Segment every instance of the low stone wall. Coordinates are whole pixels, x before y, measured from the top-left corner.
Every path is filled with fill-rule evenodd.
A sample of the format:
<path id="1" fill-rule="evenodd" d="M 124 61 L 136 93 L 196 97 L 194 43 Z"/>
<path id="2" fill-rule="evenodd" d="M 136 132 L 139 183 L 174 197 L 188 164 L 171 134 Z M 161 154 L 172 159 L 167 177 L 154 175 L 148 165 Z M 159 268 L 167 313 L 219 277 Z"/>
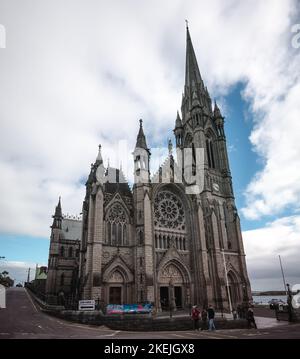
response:
<path id="1" fill-rule="evenodd" d="M 31 297 L 42 309 L 47 311 L 48 312 L 54 312 L 59 311 L 57 312 L 64 310 L 64 308 L 63 306 L 55 305 L 50 305 L 45 302 L 38 297 L 36 295 L 29 287 L 26 287 L 25 289 Z"/>
<path id="2" fill-rule="evenodd" d="M 193 329 L 193 323 L 190 317 L 186 317 L 160 318 L 161 317 L 152 318 L 147 315 L 138 314 L 120 316 L 122 315 L 104 315 L 98 312 L 69 311 L 63 310 L 65 311 L 44 311 L 49 314 L 73 322 L 96 325 L 104 325 L 109 328 L 114 330 L 135 331 L 176 331 L 189 330 Z M 247 328 L 247 320 L 229 320 L 218 318 L 215 321 L 215 325 L 217 329 L 230 329 Z"/>
<path id="3" fill-rule="evenodd" d="M 36 296 L 32 291 L 28 290 L 28 292 L 41 308 L 44 313 L 63 319 L 74 322 L 99 326 L 104 325 L 109 328 L 114 330 L 135 331 L 176 331 L 189 330 L 193 329 L 193 322 L 189 316 L 183 317 L 173 317 L 172 319 L 164 317 L 149 317 L 149 314 L 114 315 L 104 315 L 98 311 L 80 311 L 64 310 L 63 306 L 49 305 Z M 247 321 L 242 319 L 238 320 L 228 320 L 220 318 L 216 318 L 215 325 L 217 329 L 230 329 L 247 328 Z"/>

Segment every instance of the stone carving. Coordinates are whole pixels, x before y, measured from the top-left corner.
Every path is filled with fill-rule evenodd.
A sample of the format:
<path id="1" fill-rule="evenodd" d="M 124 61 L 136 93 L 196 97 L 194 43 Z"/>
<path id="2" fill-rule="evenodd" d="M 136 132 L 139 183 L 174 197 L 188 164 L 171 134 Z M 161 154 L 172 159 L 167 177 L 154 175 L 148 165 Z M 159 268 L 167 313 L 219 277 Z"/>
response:
<path id="1" fill-rule="evenodd" d="M 160 279 L 161 284 L 162 283 L 168 283 L 171 281 L 174 283 L 182 283 L 183 281 L 182 275 L 176 266 L 172 264 L 167 265 L 162 271 Z"/>
<path id="2" fill-rule="evenodd" d="M 109 282 L 116 283 L 123 283 L 124 281 L 124 279 L 121 273 L 117 270 L 113 272 L 109 279 Z"/>

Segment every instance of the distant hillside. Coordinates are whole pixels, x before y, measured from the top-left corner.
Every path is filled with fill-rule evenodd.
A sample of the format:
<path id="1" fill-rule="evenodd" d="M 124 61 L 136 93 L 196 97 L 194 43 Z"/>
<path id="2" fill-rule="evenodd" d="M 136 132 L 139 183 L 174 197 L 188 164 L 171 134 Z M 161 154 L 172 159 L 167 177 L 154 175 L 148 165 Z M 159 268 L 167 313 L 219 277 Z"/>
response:
<path id="1" fill-rule="evenodd" d="M 286 292 L 284 291 L 254 291 L 253 290 L 252 295 L 257 296 L 273 296 L 286 295 Z"/>

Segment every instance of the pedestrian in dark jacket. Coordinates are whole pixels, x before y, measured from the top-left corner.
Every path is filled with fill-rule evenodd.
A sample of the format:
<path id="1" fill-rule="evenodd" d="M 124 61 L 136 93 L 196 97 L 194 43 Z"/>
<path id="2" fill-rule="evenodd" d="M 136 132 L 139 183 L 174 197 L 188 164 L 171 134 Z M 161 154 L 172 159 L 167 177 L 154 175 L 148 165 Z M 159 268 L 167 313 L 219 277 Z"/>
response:
<path id="1" fill-rule="evenodd" d="M 212 305 L 210 305 L 207 312 L 208 312 L 209 329 L 209 331 L 216 330 L 214 323 L 215 313 L 214 309 L 213 309 Z"/>
<path id="2" fill-rule="evenodd" d="M 251 328 L 253 323 L 254 328 L 257 329 L 257 326 L 255 321 L 253 309 L 250 307 L 249 306 L 247 313 L 248 328 Z"/>
<path id="3" fill-rule="evenodd" d="M 199 330 L 199 318 L 200 312 L 196 305 L 192 307 L 192 311 L 191 314 L 193 322 L 193 329 L 195 330 Z"/>
<path id="4" fill-rule="evenodd" d="M 237 312 L 235 308 L 234 307 L 232 311 L 233 317 L 233 319 L 236 320 L 237 318 Z"/>
<path id="5" fill-rule="evenodd" d="M 241 319 L 242 319 L 242 308 L 240 304 L 238 304 L 237 309 L 238 318 Z"/>
<path id="6" fill-rule="evenodd" d="M 201 331 L 206 330 L 207 328 L 207 311 L 205 309 L 204 307 L 201 313 Z"/>

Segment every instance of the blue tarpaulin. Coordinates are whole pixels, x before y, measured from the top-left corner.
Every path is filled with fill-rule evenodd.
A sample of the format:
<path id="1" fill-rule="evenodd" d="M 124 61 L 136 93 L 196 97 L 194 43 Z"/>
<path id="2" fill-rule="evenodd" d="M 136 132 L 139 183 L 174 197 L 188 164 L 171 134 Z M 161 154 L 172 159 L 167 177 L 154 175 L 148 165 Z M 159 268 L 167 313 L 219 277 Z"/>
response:
<path id="1" fill-rule="evenodd" d="M 150 304 L 128 304 L 120 305 L 108 304 L 106 310 L 107 314 L 116 314 L 135 313 L 150 313 L 152 310 L 152 305 Z"/>

